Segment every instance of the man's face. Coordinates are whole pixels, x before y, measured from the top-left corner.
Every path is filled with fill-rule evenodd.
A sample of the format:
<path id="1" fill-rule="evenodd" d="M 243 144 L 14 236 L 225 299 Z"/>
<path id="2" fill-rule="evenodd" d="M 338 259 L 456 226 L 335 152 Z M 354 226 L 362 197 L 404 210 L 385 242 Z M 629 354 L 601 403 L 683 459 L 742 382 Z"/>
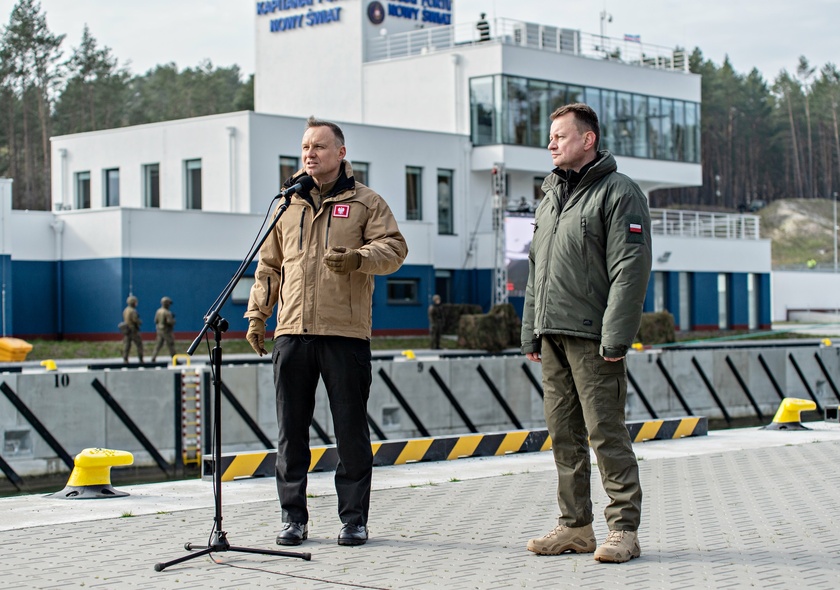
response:
<path id="1" fill-rule="evenodd" d="M 325 183 L 331 182 L 338 177 L 340 164 L 346 153 L 346 146 L 338 146 L 333 131 L 327 126 L 309 127 L 304 134 L 302 142 L 302 159 L 306 173 L 312 177 L 319 186 Z"/>
<path id="2" fill-rule="evenodd" d="M 555 119 L 552 123 L 550 129 L 550 141 L 548 146 L 554 166 L 564 170 L 573 170 L 577 171 L 595 157 L 594 145 L 595 135 L 592 131 L 579 132 L 574 113 L 568 113 Z"/>

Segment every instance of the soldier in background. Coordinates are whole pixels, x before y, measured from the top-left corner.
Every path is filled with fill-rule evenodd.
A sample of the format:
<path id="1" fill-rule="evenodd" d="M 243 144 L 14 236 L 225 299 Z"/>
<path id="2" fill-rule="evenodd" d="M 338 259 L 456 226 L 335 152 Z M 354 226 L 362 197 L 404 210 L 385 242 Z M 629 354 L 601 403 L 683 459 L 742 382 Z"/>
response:
<path id="1" fill-rule="evenodd" d="M 441 305 L 441 297 L 436 293 L 432 298 L 432 303 L 428 308 L 428 312 L 430 335 L 430 348 L 435 349 L 440 349 L 441 336 L 443 331 L 444 317 L 443 309 Z"/>
<path id="2" fill-rule="evenodd" d="M 136 309 L 138 301 L 135 296 L 131 295 L 126 299 L 127 306 L 122 313 L 123 321 L 118 325 L 123 335 L 123 360 L 127 364 L 132 342 L 136 345 L 139 362 L 143 363 L 143 346 L 140 334 L 140 327 L 142 322 Z"/>
<path id="3" fill-rule="evenodd" d="M 165 343 L 169 351 L 170 357 L 175 355 L 175 347 L 173 333 L 175 322 L 175 316 L 169 309 L 173 301 L 169 297 L 165 296 L 161 300 L 161 307 L 157 310 L 154 318 L 156 329 L 156 340 L 151 361 L 155 362 L 157 355 Z"/>

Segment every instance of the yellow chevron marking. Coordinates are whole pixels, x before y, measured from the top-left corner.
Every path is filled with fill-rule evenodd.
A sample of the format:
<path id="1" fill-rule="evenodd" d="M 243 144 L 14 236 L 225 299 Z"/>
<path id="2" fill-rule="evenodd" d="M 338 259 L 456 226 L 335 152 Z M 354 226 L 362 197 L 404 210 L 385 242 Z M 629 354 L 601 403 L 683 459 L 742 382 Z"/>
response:
<path id="1" fill-rule="evenodd" d="M 546 451 L 551 449 L 552 442 L 550 436 L 547 436 L 546 439 L 541 448 L 540 451 Z"/>
<path id="2" fill-rule="evenodd" d="M 316 447 L 310 449 L 311 455 L 311 460 L 310 464 L 309 471 L 312 471 L 316 466 L 325 453 L 328 447 Z"/>
<path id="3" fill-rule="evenodd" d="M 371 445 L 372 453 L 374 456 L 378 452 L 382 445 L 382 443 L 380 442 L 372 442 Z"/>
<path id="4" fill-rule="evenodd" d="M 681 438 L 686 436 L 690 436 L 693 434 L 698 422 L 699 422 L 700 418 L 686 418 L 681 420 L 679 425 L 674 434 L 673 438 Z"/>
<path id="5" fill-rule="evenodd" d="M 485 436 L 478 434 L 476 435 L 470 435 L 459 437 L 452 450 L 447 457 L 447 460 L 453 460 L 462 457 L 468 457 L 472 456 L 478 446 Z"/>
<path id="6" fill-rule="evenodd" d="M 495 454 L 500 455 L 510 452 L 516 452 L 520 450 L 530 431 L 517 431 L 515 432 L 511 432 L 506 435 Z"/>
<path id="7" fill-rule="evenodd" d="M 659 430 L 663 424 L 663 420 L 654 420 L 656 421 L 645 422 L 641 427 L 633 442 L 641 442 L 647 440 L 654 439 Z"/>
<path id="8" fill-rule="evenodd" d="M 419 439 L 407 441 L 405 446 L 395 461 L 395 465 L 403 464 L 412 461 L 417 461 L 421 460 L 435 439 L 430 438 L 428 439 Z"/>
<path id="9" fill-rule="evenodd" d="M 261 463 L 267 455 L 267 453 L 245 453 L 236 456 L 228 467 L 222 474 L 222 481 L 231 481 L 237 476 L 252 476 Z"/>

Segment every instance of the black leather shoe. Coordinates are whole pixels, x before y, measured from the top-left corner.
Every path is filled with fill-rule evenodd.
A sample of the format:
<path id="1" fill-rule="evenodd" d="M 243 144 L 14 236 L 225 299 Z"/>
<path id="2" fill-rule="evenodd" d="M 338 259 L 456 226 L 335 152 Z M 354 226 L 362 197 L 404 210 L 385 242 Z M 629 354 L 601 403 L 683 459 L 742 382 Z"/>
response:
<path id="1" fill-rule="evenodd" d="M 276 540 L 276 544 L 281 545 L 299 545 L 308 538 L 308 524 L 304 523 L 284 523 L 282 529 L 278 534 Z"/>
<path id="2" fill-rule="evenodd" d="M 365 544 L 368 538 L 368 534 L 367 527 L 363 525 L 344 524 L 338 536 L 337 541 L 338 545 L 352 546 Z"/>

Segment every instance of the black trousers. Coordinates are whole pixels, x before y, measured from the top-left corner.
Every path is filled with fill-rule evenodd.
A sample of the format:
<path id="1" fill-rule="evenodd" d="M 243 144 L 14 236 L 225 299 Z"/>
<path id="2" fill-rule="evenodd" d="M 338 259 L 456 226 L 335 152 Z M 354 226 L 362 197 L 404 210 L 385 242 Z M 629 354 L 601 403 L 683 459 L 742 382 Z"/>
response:
<path id="1" fill-rule="evenodd" d="M 371 384 L 371 356 L 369 340 L 332 336 L 294 336 L 280 336 L 275 341 L 272 355 L 276 393 L 276 406 L 279 431 L 276 470 L 276 480 L 283 522 L 307 523 L 309 519 L 306 498 L 307 475 L 310 467 L 309 432 L 315 405 L 315 394 L 319 377 L 324 381 L 332 413 L 338 458 L 335 479 L 340 521 L 346 524 L 366 525 L 368 518 L 373 462 L 366 408 Z"/>

